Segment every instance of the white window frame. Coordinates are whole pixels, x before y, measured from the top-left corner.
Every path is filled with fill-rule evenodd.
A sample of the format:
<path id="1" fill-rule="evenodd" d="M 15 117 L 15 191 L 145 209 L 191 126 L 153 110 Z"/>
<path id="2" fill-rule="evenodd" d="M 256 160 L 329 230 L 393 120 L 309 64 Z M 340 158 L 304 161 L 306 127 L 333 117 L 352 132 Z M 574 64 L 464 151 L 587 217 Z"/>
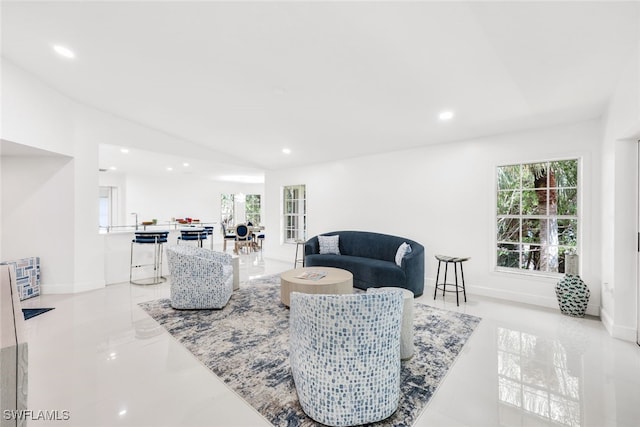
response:
<path id="1" fill-rule="evenodd" d="M 577 215 L 547 215 L 537 215 L 536 218 L 543 219 L 555 218 L 560 219 L 575 219 L 577 222 L 576 245 L 574 249 L 577 254 L 581 253 L 582 238 L 584 225 L 582 203 L 582 191 L 584 184 L 582 173 L 583 164 L 584 162 L 582 157 L 578 155 L 558 158 L 537 160 L 525 160 L 496 164 L 494 168 L 493 205 L 494 212 L 493 219 L 493 233 L 494 239 L 492 263 L 494 271 L 501 273 L 510 273 L 520 275 L 527 275 L 557 279 L 565 274 L 556 272 L 533 270 L 521 268 L 498 266 L 498 245 L 502 243 L 515 243 L 513 242 L 502 242 L 498 240 L 498 217 L 507 217 L 518 218 L 522 220 L 526 218 L 531 218 L 535 215 L 526 215 L 522 213 L 522 197 L 520 201 L 520 213 L 517 215 L 498 215 L 498 168 L 508 166 L 518 166 L 541 163 L 548 163 L 577 160 L 577 186 L 575 187 L 577 191 Z M 520 230 L 519 242 L 514 244 L 524 244 L 522 236 L 522 224 Z M 523 190 L 521 180 L 519 191 Z M 564 247 L 567 245 L 558 245 L 558 247 Z"/>
<path id="2" fill-rule="evenodd" d="M 254 226 L 262 225 L 262 198 L 261 194 L 253 193 L 255 194 L 247 194 L 245 197 L 245 205 L 247 222 L 251 221 Z M 248 209 L 249 203 L 248 201 L 250 197 L 257 199 L 258 211 L 254 214 L 250 214 Z M 257 215 L 257 219 L 253 221 L 251 220 L 250 215 Z"/>
<path id="3" fill-rule="evenodd" d="M 284 186 L 282 190 L 282 202 L 281 206 L 282 212 L 282 237 L 284 243 L 295 243 L 298 241 L 306 240 L 306 184 Z M 292 202 L 296 207 L 295 212 L 291 213 L 287 213 L 287 202 Z M 288 199 L 288 192 L 298 190 L 300 197 L 292 199 Z M 292 227 L 287 225 L 291 223 L 295 224 Z M 292 220 L 290 223 L 288 219 Z"/>
<path id="4" fill-rule="evenodd" d="M 116 222 L 118 211 L 117 197 L 118 195 L 118 188 L 113 186 L 99 186 L 99 195 L 98 199 L 99 209 L 99 216 L 98 220 L 99 230 L 109 232 Z M 102 200 L 106 200 L 106 212 L 103 212 Z M 106 224 L 102 223 L 103 213 L 106 214 Z M 106 197 L 102 196 L 106 193 Z"/>
<path id="5" fill-rule="evenodd" d="M 234 227 L 236 219 L 236 215 L 235 202 L 236 195 L 232 193 L 220 193 L 220 219 L 221 223 L 225 225 L 228 229 L 230 227 Z M 231 211 L 228 213 L 224 207 L 225 201 L 225 196 L 231 196 L 230 202 L 231 201 L 230 205 Z"/>

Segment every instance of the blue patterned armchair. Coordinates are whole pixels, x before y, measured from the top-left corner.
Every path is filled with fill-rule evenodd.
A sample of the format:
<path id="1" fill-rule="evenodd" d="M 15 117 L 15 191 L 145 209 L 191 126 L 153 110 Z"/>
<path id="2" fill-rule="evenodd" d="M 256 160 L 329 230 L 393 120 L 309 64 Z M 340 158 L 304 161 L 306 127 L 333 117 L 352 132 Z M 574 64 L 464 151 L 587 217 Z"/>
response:
<path id="1" fill-rule="evenodd" d="M 171 277 L 170 296 L 172 307 L 178 309 L 215 309 L 224 307 L 230 299 L 234 286 L 234 263 L 231 255 L 193 246 L 182 245 L 167 248 L 167 255 Z"/>
<path id="2" fill-rule="evenodd" d="M 350 426 L 371 423 L 387 418 L 397 410 L 400 392 L 400 342 L 403 302 L 402 290 L 393 290 L 377 293 L 346 295 L 315 295 L 295 292 L 291 294 L 290 317 L 290 364 L 299 400 L 305 413 L 315 421 L 331 426 Z"/>

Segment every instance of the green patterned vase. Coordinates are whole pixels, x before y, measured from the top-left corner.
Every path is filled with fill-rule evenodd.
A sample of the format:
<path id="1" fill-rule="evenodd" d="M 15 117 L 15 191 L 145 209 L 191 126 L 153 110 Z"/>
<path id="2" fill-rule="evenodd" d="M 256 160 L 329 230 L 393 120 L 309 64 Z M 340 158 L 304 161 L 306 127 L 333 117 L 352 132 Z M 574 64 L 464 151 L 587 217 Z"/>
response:
<path id="1" fill-rule="evenodd" d="M 587 286 L 578 275 L 571 274 L 567 274 L 556 284 L 556 294 L 561 312 L 564 314 L 575 317 L 584 317 L 586 312 L 587 307 L 590 296 L 590 292 Z"/>

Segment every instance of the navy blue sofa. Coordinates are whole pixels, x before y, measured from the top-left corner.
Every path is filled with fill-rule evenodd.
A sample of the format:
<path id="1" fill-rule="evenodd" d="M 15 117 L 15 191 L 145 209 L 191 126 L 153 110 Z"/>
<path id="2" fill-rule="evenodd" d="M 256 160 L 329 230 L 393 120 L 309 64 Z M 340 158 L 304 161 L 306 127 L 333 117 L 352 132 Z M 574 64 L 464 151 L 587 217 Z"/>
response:
<path id="1" fill-rule="evenodd" d="M 424 288 L 424 247 L 415 241 L 395 236 L 377 233 L 360 231 L 338 231 L 321 234 L 324 236 L 339 235 L 339 245 L 340 255 L 319 253 L 319 244 L 317 235 L 306 242 L 304 262 L 306 267 L 321 266 L 341 268 L 350 271 L 353 275 L 354 288 L 366 289 L 372 287 L 392 286 L 404 288 L 412 291 L 415 297 L 422 295 Z M 395 258 L 398 248 L 404 241 L 411 246 L 412 251 L 403 258 L 400 268 L 395 262 Z"/>

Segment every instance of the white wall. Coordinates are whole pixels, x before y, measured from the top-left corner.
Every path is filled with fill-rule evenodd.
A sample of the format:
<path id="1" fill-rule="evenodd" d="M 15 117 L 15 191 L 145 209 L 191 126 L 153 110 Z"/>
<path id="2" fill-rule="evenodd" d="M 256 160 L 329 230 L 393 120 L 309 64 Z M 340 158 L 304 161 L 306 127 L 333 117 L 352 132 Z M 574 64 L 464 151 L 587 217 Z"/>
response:
<path id="1" fill-rule="evenodd" d="M 260 194 L 264 198 L 264 184 L 255 184 L 215 181 L 200 177 L 195 177 L 189 174 L 180 174 L 168 173 L 162 176 L 140 175 L 109 171 L 100 173 L 99 185 L 117 188 L 118 198 L 121 214 L 119 221 L 119 225 L 133 225 L 135 220 L 131 213 L 137 212 L 139 222 L 156 219 L 160 222 L 168 221 L 174 218 L 197 218 L 204 222 L 220 222 L 220 200 L 221 194 L 226 193 Z"/>
<path id="2" fill-rule="evenodd" d="M 4 219 L 3 210 L 3 197 L 1 196 L 3 193 L 2 189 L 2 185 L 4 181 L 2 178 L 3 174 L 2 162 L 2 158 L 0 155 L 0 260 L 4 260 L 6 259 L 3 254 L 2 244 L 3 238 L 2 240 L 3 224 Z"/>
<path id="3" fill-rule="evenodd" d="M 97 192 L 97 175 L 93 181 L 94 173 L 77 180 L 78 174 L 90 169 L 96 170 L 98 163 L 92 164 L 90 138 L 83 134 L 79 121 L 78 105 L 2 58 L 2 111 L 0 127 L 1 138 L 11 142 L 41 149 L 72 158 L 67 164 L 61 165 L 53 158 L 46 158 L 38 163 L 37 158 L 25 157 L 21 160 L 3 157 L 2 185 L 3 213 L 1 240 L 0 244 L 3 248 L 3 257 L 13 258 L 19 253 L 41 256 L 42 280 L 42 293 L 79 291 L 104 286 L 103 273 L 99 265 L 92 264 L 102 259 L 101 250 L 92 237 L 95 232 L 95 220 L 92 225 L 87 217 L 98 205 L 83 198 L 93 182 Z M 20 234 L 13 232 L 25 224 L 41 224 L 43 228 L 55 229 L 48 239 L 36 238 L 23 239 Z M 36 209 L 22 209 L 19 203 L 14 203 L 18 197 L 28 202 Z M 42 218 L 51 217 L 55 220 L 48 224 L 43 224 Z M 24 162 L 25 169 L 7 166 Z M 44 237 L 48 233 L 39 229 Z"/>
<path id="4" fill-rule="evenodd" d="M 494 272 L 495 232 L 495 166 L 504 164 L 573 157 L 582 157 L 582 222 L 581 275 L 592 291 L 589 313 L 597 314 L 600 303 L 600 257 L 599 210 L 601 194 L 598 180 L 592 178 L 600 175 L 601 121 L 591 121 L 572 125 L 496 136 L 461 142 L 428 146 L 422 148 L 266 173 L 267 225 L 270 238 L 265 241 L 266 252 L 271 257 L 293 262 L 295 245 L 284 245 L 272 234 L 280 228 L 282 186 L 300 184 L 307 185 L 308 237 L 327 231 L 350 229 L 374 231 L 407 237 L 424 244 L 426 252 L 427 293 L 433 292 L 436 270 L 435 253 L 472 257 L 464 268 L 469 292 L 558 308 L 554 291 L 557 278 L 543 278 Z"/>
<path id="5" fill-rule="evenodd" d="M 75 215 L 73 197 L 74 165 L 69 157 L 1 157 L 2 171 L 1 187 L 3 208 L 2 221 L 2 237 L 1 241 L 3 260 L 10 260 L 36 256 L 40 256 L 41 268 L 42 292 L 68 291 L 68 285 L 74 281 L 74 264 L 67 261 L 74 258 L 74 242 L 73 235 Z"/>
<path id="6" fill-rule="evenodd" d="M 74 103 L 70 100 L 31 76 L 2 57 L 1 65 L 2 69 L 2 106 L 0 118 L 0 129 L 3 139 L 56 153 L 72 156 L 74 152 Z"/>
<path id="7" fill-rule="evenodd" d="M 127 212 L 137 212 L 140 220 L 150 220 L 155 218 L 161 221 L 168 221 L 172 218 L 182 218 L 187 217 L 196 218 L 208 222 L 220 222 L 220 193 L 264 194 L 264 184 L 252 184 L 228 183 L 202 179 L 195 179 L 185 175 L 169 175 L 160 177 L 128 175 L 126 181 L 126 204 Z"/>
<path id="8" fill-rule="evenodd" d="M 604 325 L 613 336 L 628 340 L 635 340 L 638 326 L 637 306 L 638 302 L 637 251 L 638 214 L 637 210 L 638 196 L 637 180 L 638 157 L 638 140 L 640 140 L 640 39 L 637 55 L 631 55 L 627 67 L 623 70 L 615 92 L 610 102 L 606 116 L 604 139 L 602 150 L 602 211 L 602 225 L 603 244 L 601 261 L 603 274 L 602 297 L 602 317 Z"/>

